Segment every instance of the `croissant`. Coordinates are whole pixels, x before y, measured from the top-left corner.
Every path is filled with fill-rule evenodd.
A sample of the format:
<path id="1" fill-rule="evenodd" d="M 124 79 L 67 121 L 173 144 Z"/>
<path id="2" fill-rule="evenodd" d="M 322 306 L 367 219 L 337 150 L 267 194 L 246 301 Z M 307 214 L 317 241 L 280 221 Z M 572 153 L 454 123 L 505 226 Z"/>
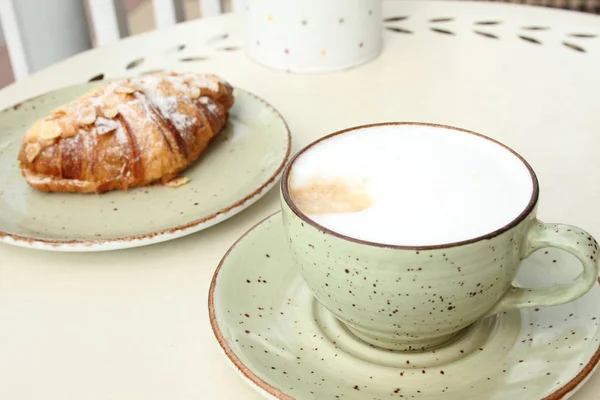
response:
<path id="1" fill-rule="evenodd" d="M 32 186 L 42 191 L 96 193 L 147 185 L 157 182 L 168 183 L 197 159 L 211 141 L 226 126 L 229 110 L 234 102 L 232 86 L 214 75 L 198 74 L 157 73 L 113 82 L 99 88 L 53 111 L 50 116 L 36 122 L 25 134 L 18 158 L 24 178 Z"/>

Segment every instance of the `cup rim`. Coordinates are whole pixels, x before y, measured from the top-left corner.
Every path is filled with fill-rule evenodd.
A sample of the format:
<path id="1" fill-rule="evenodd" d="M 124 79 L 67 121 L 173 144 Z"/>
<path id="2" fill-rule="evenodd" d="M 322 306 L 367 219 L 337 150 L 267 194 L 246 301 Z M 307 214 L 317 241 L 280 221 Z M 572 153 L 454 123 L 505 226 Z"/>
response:
<path id="1" fill-rule="evenodd" d="M 351 127 L 326 135 L 305 146 L 290 159 L 283 171 L 281 182 L 281 191 L 283 199 L 292 212 L 304 222 L 323 232 L 343 240 L 373 247 L 394 249 L 413 250 L 429 250 L 446 249 L 474 243 L 496 237 L 514 227 L 524 220 L 534 209 L 539 197 L 539 185 L 537 177 L 531 165 L 519 154 L 511 148 L 501 142 L 484 135 L 468 130 L 448 125 L 420 122 L 382 122 Z M 359 239 L 336 232 L 312 220 L 295 205 L 291 198 L 288 185 L 289 175 L 296 160 L 309 149 L 324 141 L 336 136 L 362 129 L 367 129 L 382 126 L 416 126 L 440 128 L 473 135 L 490 141 L 506 149 L 521 161 L 530 173 L 533 187 L 531 193 L 531 197 L 526 207 L 509 223 L 491 232 L 470 239 L 433 245 L 398 245 L 382 243 Z"/>

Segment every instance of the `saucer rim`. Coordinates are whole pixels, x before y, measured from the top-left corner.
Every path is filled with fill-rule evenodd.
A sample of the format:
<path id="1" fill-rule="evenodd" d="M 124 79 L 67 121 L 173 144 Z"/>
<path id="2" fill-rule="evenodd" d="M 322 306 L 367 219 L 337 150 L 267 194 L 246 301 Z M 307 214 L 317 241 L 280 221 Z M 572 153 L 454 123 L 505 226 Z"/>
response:
<path id="1" fill-rule="evenodd" d="M 277 399 L 284 400 L 296 400 L 295 398 L 288 395 L 271 385 L 259 377 L 246 366 L 237 356 L 228 344 L 217 323 L 214 305 L 214 294 L 219 273 L 223 265 L 231 253 L 236 247 L 240 243 L 247 237 L 249 233 L 282 211 L 277 211 L 262 219 L 251 227 L 238 238 L 228 249 L 221 259 L 212 277 L 208 295 L 208 308 L 211 327 L 218 343 L 226 356 L 238 372 L 251 383 Z"/>
<path id="2" fill-rule="evenodd" d="M 281 214 L 281 210 L 273 213 L 262 219 L 241 235 L 230 247 L 222 257 L 212 277 L 208 295 L 208 309 L 210 322 L 213 333 L 221 349 L 230 362 L 241 375 L 244 380 L 251 384 L 254 390 L 267 393 L 276 399 L 283 400 L 298 400 L 290 396 L 268 383 L 257 375 L 241 361 L 231 348 L 221 331 L 217 322 L 214 304 L 214 295 L 220 271 L 222 267 L 232 251 L 254 230 L 278 214 Z M 598 348 L 589 361 L 576 376 L 560 388 L 541 400 L 558 400 L 566 398 L 574 393 L 591 375 L 596 369 L 600 362 L 600 343 Z M 597 280 L 600 286 L 600 276 Z"/>

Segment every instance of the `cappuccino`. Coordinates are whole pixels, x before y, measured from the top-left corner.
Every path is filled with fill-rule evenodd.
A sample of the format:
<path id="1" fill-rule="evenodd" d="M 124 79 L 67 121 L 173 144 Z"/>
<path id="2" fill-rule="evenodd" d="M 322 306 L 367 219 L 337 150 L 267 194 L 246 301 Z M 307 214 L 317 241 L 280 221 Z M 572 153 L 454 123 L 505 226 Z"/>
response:
<path id="1" fill-rule="evenodd" d="M 425 125 L 395 124 L 356 129 L 329 137 L 308 148 L 293 162 L 288 182 L 290 197 L 299 210 L 317 223 L 337 233 L 357 239 L 389 245 L 418 246 L 440 245 L 473 239 L 495 231 L 512 222 L 524 211 L 532 199 L 534 187 L 533 176 L 524 161 L 509 150 L 484 137 L 447 127 Z"/>

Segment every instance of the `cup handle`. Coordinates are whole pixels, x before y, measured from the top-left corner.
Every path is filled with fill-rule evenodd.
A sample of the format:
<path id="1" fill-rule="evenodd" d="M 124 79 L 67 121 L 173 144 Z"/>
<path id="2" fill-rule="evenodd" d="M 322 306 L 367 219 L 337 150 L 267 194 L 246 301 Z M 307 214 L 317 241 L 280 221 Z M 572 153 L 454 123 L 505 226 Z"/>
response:
<path id="1" fill-rule="evenodd" d="M 531 289 L 512 287 L 486 315 L 488 316 L 508 310 L 541 306 L 550 306 L 564 304 L 575 300 L 587 293 L 597 281 L 599 272 L 598 261 L 599 246 L 597 241 L 588 233 L 577 227 L 561 224 L 550 224 L 535 220 L 531 225 L 523 243 L 523 259 L 529 256 L 535 251 L 542 248 L 553 247 L 567 251 L 579 259 L 583 267 L 582 273 L 571 282 L 540 289 Z"/>

